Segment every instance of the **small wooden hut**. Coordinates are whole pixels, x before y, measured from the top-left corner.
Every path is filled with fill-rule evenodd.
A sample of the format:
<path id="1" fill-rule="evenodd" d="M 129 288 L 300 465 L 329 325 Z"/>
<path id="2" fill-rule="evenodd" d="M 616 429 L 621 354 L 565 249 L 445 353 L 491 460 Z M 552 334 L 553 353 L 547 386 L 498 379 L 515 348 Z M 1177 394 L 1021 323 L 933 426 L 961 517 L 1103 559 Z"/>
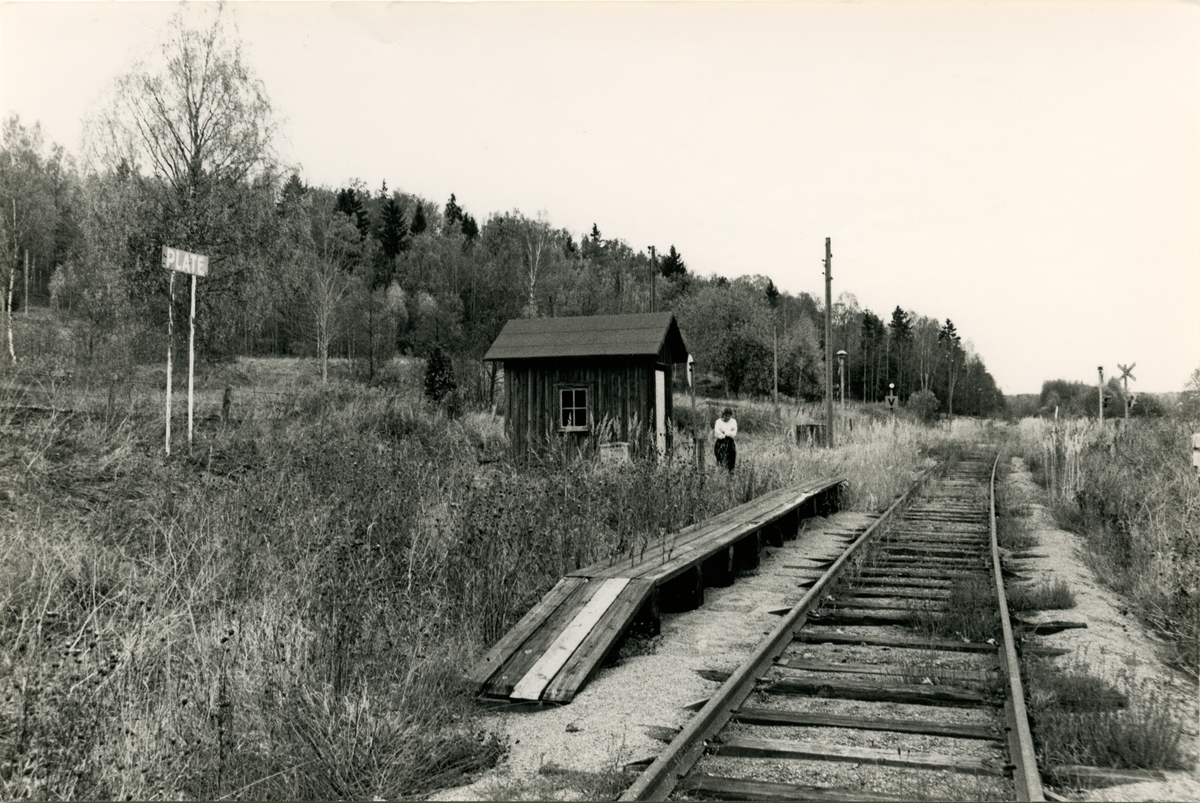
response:
<path id="1" fill-rule="evenodd" d="M 688 352 L 672 312 L 509 320 L 483 359 L 503 362 L 507 410 L 506 425 L 514 458 L 521 461 L 557 448 L 572 454 L 593 455 L 606 443 L 628 444 L 631 453 L 665 453 L 671 446 L 672 389 L 674 365 L 687 362 Z"/>

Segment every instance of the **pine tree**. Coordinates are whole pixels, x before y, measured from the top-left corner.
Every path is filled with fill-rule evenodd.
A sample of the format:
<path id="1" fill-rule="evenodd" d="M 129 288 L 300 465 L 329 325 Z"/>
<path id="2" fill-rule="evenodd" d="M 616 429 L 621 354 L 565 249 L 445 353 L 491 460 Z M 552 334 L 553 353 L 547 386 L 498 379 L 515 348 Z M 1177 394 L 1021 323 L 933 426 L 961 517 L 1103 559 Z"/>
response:
<path id="1" fill-rule="evenodd" d="M 685 263 L 673 245 L 671 245 L 668 254 L 663 260 L 661 264 L 661 272 L 664 277 L 669 278 L 686 275 L 687 268 Z"/>
<path id="2" fill-rule="evenodd" d="M 479 228 L 474 218 L 469 214 L 464 213 L 461 225 L 461 229 L 468 242 L 473 241 L 479 234 Z"/>
<path id="3" fill-rule="evenodd" d="M 353 188 L 347 188 L 338 191 L 336 195 L 336 210 L 348 216 L 357 228 L 361 237 L 366 237 L 369 232 L 369 217 L 358 192 Z"/>
<path id="4" fill-rule="evenodd" d="M 424 384 L 425 395 L 428 399 L 436 404 L 440 404 L 444 399 L 456 390 L 456 382 L 454 377 L 452 364 L 439 345 L 435 346 L 427 361 Z"/>
<path id="5" fill-rule="evenodd" d="M 409 226 L 409 231 L 415 237 L 425 231 L 428 225 L 422 203 L 418 199 L 412 221 Z"/>
<path id="6" fill-rule="evenodd" d="M 463 211 L 456 201 L 456 196 L 452 193 L 445 207 L 444 217 L 445 225 L 447 229 L 463 222 Z"/>
<path id="7" fill-rule="evenodd" d="M 393 259 L 407 249 L 409 231 L 401 207 L 394 198 L 388 198 L 382 207 L 379 237 L 382 252 L 387 259 Z"/>

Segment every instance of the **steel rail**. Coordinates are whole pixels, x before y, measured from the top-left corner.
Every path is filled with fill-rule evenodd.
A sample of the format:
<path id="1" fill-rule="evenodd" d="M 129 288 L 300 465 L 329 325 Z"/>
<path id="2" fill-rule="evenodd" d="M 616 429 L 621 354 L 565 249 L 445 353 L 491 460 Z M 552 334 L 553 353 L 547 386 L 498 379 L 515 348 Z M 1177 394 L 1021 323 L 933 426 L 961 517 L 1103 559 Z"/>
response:
<path id="1" fill-rule="evenodd" d="M 922 473 L 908 490 L 894 501 L 892 505 L 856 539 L 802 598 L 785 618 L 713 695 L 703 707 L 680 731 L 635 782 L 621 795 L 620 800 L 666 800 L 680 779 L 689 772 L 705 751 L 706 743 L 726 725 L 755 687 L 755 682 L 788 647 L 827 587 L 837 580 L 849 560 L 861 546 L 871 540 L 882 526 L 924 483 L 937 466 Z"/>
<path id="2" fill-rule="evenodd" d="M 1014 766 L 1014 785 L 1018 801 L 1045 801 L 1030 730 L 1020 672 L 1002 577 L 996 519 L 995 490 L 996 471 L 999 459 L 998 454 L 993 464 L 990 481 L 989 523 L 993 570 L 1003 637 L 1001 652 L 1001 664 L 1008 678 L 1010 699 L 1005 709 L 1009 730 L 1010 757 Z"/>

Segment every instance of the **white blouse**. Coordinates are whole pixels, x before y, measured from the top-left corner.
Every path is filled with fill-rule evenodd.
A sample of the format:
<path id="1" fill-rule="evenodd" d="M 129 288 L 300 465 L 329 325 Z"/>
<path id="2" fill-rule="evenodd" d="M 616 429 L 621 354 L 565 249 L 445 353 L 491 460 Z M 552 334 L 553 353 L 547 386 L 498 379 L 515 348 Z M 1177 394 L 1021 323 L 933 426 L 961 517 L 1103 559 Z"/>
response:
<path id="1" fill-rule="evenodd" d="M 737 433 L 737 420 L 731 417 L 727 422 L 722 418 L 718 418 L 714 426 L 714 436 L 718 439 L 726 437 L 734 437 Z"/>

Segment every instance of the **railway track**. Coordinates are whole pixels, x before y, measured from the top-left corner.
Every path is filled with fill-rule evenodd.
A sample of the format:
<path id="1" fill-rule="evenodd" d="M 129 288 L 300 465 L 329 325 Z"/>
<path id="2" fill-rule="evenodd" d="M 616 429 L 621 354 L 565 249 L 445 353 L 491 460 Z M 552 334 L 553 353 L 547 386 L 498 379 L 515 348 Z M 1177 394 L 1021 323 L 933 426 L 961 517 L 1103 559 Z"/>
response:
<path id="1" fill-rule="evenodd" d="M 994 502 L 995 459 L 978 455 L 956 462 L 940 477 L 926 476 L 846 549 L 736 673 L 704 673 L 722 684 L 682 729 L 654 734 L 669 744 L 624 794 L 623 800 L 668 799 L 672 794 L 711 798 L 836 801 L 871 799 L 1044 799 L 1027 722 L 996 540 Z"/>

